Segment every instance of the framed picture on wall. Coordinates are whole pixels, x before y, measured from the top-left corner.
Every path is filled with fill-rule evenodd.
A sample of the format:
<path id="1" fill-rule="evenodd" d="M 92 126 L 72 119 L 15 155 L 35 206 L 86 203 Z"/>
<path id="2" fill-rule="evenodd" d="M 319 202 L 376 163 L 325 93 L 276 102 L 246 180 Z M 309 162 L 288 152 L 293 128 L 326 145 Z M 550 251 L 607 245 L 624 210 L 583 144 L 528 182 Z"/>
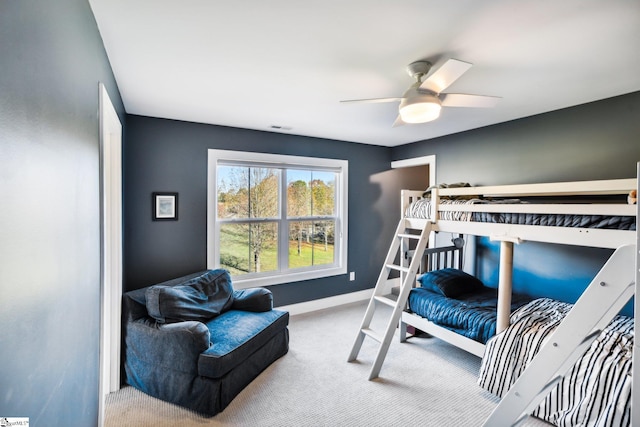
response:
<path id="1" fill-rule="evenodd" d="M 178 220 L 178 193 L 174 192 L 152 192 L 152 205 L 153 221 L 174 221 Z"/>

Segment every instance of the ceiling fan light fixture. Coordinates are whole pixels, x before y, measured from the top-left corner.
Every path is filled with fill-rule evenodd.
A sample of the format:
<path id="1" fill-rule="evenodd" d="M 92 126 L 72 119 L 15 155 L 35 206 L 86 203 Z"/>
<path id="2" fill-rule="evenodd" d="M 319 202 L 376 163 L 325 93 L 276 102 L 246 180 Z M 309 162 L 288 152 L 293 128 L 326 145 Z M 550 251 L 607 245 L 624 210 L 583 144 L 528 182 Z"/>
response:
<path id="1" fill-rule="evenodd" d="M 409 97 L 402 100 L 399 107 L 399 113 L 403 122 L 412 124 L 415 123 L 423 123 L 435 120 L 439 117 L 441 108 L 441 103 L 438 97 L 430 95 L 422 95 L 415 97 Z"/>

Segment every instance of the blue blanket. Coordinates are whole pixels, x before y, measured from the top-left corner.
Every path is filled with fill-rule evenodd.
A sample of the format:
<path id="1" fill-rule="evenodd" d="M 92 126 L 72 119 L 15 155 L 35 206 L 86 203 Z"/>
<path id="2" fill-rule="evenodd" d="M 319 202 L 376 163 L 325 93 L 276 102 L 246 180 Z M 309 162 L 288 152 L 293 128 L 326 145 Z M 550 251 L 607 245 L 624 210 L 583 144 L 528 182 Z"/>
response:
<path id="1" fill-rule="evenodd" d="M 462 295 L 455 299 L 446 297 L 423 288 L 415 288 L 410 292 L 409 301 L 409 307 L 411 311 L 423 317 L 440 326 L 471 339 L 485 344 L 489 338 L 495 335 L 497 315 L 497 289 L 485 287 L 483 289 L 470 294 Z M 513 293 L 512 298 L 511 310 L 513 311 L 531 300 L 528 296 Z"/>

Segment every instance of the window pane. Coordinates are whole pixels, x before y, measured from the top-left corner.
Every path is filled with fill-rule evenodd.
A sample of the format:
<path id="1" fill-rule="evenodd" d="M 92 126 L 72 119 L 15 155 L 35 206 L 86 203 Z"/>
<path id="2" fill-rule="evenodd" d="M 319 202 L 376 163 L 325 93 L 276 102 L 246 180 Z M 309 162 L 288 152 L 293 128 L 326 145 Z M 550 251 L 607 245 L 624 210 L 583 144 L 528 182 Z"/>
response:
<path id="1" fill-rule="evenodd" d="M 310 185 L 312 196 L 312 211 L 311 215 L 316 216 L 331 216 L 335 215 L 335 195 L 336 173 L 332 172 L 322 172 L 314 171 Z"/>
<path id="2" fill-rule="evenodd" d="M 335 221 L 320 221 L 314 223 L 314 230 L 312 242 L 313 242 L 313 253 L 314 265 L 331 264 L 335 263 L 334 255 L 335 233 Z"/>
<path id="3" fill-rule="evenodd" d="M 312 266 L 313 264 L 313 255 L 311 237 L 313 230 L 312 223 L 305 221 L 295 221 L 290 223 L 289 236 L 289 268 L 298 268 Z"/>
<path id="4" fill-rule="evenodd" d="M 251 167 L 249 170 L 250 218 L 275 218 L 279 217 L 279 212 L 278 208 L 279 200 L 279 180 L 280 172 L 278 169 L 266 168 L 257 168 Z"/>
<path id="5" fill-rule="evenodd" d="M 245 167 L 225 166 L 220 165 L 217 169 L 218 218 L 247 218 L 249 210 L 248 184 L 249 180 L 249 168 Z"/>
<path id="6" fill-rule="evenodd" d="M 277 238 L 278 228 L 277 223 L 271 222 L 263 223 L 237 224 L 220 224 L 220 266 L 230 271 L 232 275 L 260 272 L 278 271 L 277 252 Z"/>
<path id="7" fill-rule="evenodd" d="M 290 169 L 287 172 L 287 215 L 290 217 L 303 217 L 311 215 L 311 192 L 309 182 L 310 184 L 312 176 L 311 171 L 296 170 Z"/>
<path id="8" fill-rule="evenodd" d="M 279 186 L 279 169 L 219 165 L 218 170 L 217 186 L 218 202 L 218 218 L 234 218 L 238 219 L 255 218 L 278 218 Z"/>
<path id="9" fill-rule="evenodd" d="M 292 217 L 317 216 L 331 216 L 335 215 L 335 194 L 336 172 L 329 172 L 288 169 L 287 174 L 287 216 Z"/>
<path id="10" fill-rule="evenodd" d="M 335 221 L 291 221 L 289 229 L 289 268 L 293 269 L 298 268 L 334 263 Z"/>

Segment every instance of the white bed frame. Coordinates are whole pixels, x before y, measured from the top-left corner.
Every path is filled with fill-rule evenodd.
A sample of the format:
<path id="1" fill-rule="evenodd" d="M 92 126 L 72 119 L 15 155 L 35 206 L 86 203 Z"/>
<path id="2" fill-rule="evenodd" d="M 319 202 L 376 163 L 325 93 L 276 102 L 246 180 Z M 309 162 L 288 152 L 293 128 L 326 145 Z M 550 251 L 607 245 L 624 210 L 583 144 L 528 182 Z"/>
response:
<path id="1" fill-rule="evenodd" d="M 617 249 L 587 289 L 563 324 L 550 339 L 555 344 L 546 353 L 542 350 L 518 381 L 500 403 L 485 425 L 514 425 L 526 418 L 526 414 L 536 406 L 559 376 L 563 375 L 586 349 L 591 342 L 635 292 L 639 295 L 640 232 L 636 231 L 519 225 L 440 220 L 440 213 L 445 211 L 599 215 L 636 216 L 636 230 L 640 222 L 637 205 L 617 203 L 576 204 L 480 204 L 448 205 L 439 203 L 440 197 L 461 196 L 507 197 L 615 195 L 626 194 L 640 186 L 640 162 L 636 178 L 611 180 L 437 189 L 432 190 L 432 211 L 429 219 L 417 219 L 403 218 L 414 228 L 421 229 L 430 224 L 433 230 L 437 231 L 487 237 L 500 242 L 500 265 L 498 290 L 497 334 L 509 325 L 514 244 L 529 241 Z M 407 338 L 407 325 L 412 326 L 481 357 L 484 353 L 484 345 L 438 326 L 415 314 L 403 312 L 399 329 L 401 342 Z M 639 390 L 632 396 L 633 425 L 640 425 L 640 362 L 633 361 L 633 390 Z M 402 190 L 402 216 L 409 204 L 422 196 L 423 191 Z M 640 319 L 640 309 L 635 305 L 635 320 Z M 550 359 L 535 366 L 536 359 L 544 360 L 545 356 Z M 635 332 L 640 332 L 640 321 L 636 321 Z M 634 342 L 634 360 L 638 347 L 640 343 Z M 597 320 L 590 326 L 583 326 L 593 318 Z M 580 340 L 568 347 L 577 334 Z M 560 358 L 554 368 L 550 362 Z M 548 382 L 536 383 L 548 377 Z"/>

